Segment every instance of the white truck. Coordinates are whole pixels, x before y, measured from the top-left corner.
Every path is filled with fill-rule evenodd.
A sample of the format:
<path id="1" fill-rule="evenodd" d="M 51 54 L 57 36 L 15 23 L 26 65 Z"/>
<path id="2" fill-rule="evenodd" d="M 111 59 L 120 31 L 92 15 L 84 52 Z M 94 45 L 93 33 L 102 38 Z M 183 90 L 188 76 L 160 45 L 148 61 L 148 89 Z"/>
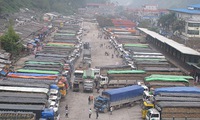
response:
<path id="1" fill-rule="evenodd" d="M 119 88 L 120 87 L 128 86 L 136 84 L 139 82 L 142 82 L 144 77 L 146 76 L 145 71 L 139 70 L 111 70 L 107 71 L 107 76 L 104 76 L 100 75 L 98 82 L 99 80 L 99 86 L 102 87 L 106 88 L 109 87 Z"/>
<path id="2" fill-rule="evenodd" d="M 74 73 L 74 81 L 76 81 L 80 83 L 84 82 L 83 81 L 83 70 L 75 70 Z"/>

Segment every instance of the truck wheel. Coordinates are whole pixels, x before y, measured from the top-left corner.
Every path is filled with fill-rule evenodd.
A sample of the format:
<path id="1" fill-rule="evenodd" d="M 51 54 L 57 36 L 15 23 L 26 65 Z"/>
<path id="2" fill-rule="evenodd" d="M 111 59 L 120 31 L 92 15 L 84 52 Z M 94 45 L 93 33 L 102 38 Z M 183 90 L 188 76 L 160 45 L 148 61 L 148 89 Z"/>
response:
<path id="1" fill-rule="evenodd" d="M 107 113 L 108 111 L 108 109 L 106 107 L 104 110 L 104 113 Z"/>

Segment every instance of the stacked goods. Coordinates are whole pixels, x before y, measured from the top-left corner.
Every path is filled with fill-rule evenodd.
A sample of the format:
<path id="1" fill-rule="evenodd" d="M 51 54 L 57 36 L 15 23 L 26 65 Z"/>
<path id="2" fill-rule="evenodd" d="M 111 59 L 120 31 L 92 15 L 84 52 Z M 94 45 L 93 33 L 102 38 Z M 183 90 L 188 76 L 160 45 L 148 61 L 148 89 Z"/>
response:
<path id="1" fill-rule="evenodd" d="M 55 39 L 45 45 L 42 50 L 38 51 L 35 56 L 35 58 L 31 60 L 27 60 L 24 64 L 23 68 L 17 69 L 16 72 L 8 73 L 7 78 L 3 79 L 0 83 L 0 93 L 1 91 L 0 100 L 0 119 L 8 119 L 31 120 L 39 120 L 40 118 L 44 119 L 57 120 L 59 119 L 59 111 L 58 111 L 60 103 L 61 96 L 65 98 L 68 87 L 69 82 L 70 83 L 71 74 L 73 70 L 73 66 L 77 59 L 80 55 L 80 48 L 76 46 L 81 46 L 80 41 L 76 33 L 78 32 L 79 27 L 75 25 L 76 30 L 68 29 L 67 30 L 59 28 L 61 33 L 55 33 Z M 73 25 L 66 25 L 69 27 L 73 28 Z M 27 112 L 29 113 L 23 113 L 20 111 Z M 2 111 L 7 111 L 3 114 Z M 62 27 L 65 28 L 65 26 Z"/>
<path id="2" fill-rule="evenodd" d="M 110 80 L 141 80 L 145 77 L 146 73 L 145 71 L 141 70 L 109 70 L 108 72 L 107 70 L 107 75 Z"/>
<path id="3" fill-rule="evenodd" d="M 189 80 L 193 80 L 193 77 L 189 76 L 173 75 L 150 75 L 152 76 L 145 77 L 144 82 L 145 80 L 146 85 L 150 88 L 154 88 L 167 87 L 176 87 L 185 86 L 189 86 Z"/>
<path id="4" fill-rule="evenodd" d="M 147 62 L 143 61 L 139 61 L 137 62 L 136 62 L 138 70 L 139 69 L 144 69 L 146 67 L 168 67 L 171 65 L 167 62 Z"/>
<path id="5" fill-rule="evenodd" d="M 102 66 L 96 67 L 100 69 L 100 74 L 102 75 L 106 75 L 107 73 L 107 71 L 112 70 L 131 70 L 135 68 L 133 68 L 129 65 L 110 65 L 106 66 Z"/>
<path id="6" fill-rule="evenodd" d="M 200 118 L 200 104 L 199 104 L 200 102 L 173 102 L 169 101 L 171 102 L 160 102 L 155 105 L 155 107 L 161 114 L 161 118 L 189 118 L 187 119 L 192 118 Z"/>
<path id="7" fill-rule="evenodd" d="M 181 70 L 179 68 L 167 67 L 144 67 L 144 69 L 147 73 L 147 75 L 157 74 L 166 75 L 182 75 L 183 74 Z"/>
<path id="8" fill-rule="evenodd" d="M 0 119 L 5 120 L 6 119 L 10 119 L 25 120 L 35 120 L 35 114 L 31 112 L 19 112 L 15 113 L 17 112 L 2 111 L 0 113 Z"/>
<path id="9" fill-rule="evenodd" d="M 133 85 L 139 83 L 137 82 L 142 82 L 142 81 L 146 74 L 146 72 L 142 70 L 109 70 L 108 72 L 107 70 L 108 83 L 107 87 L 118 87 L 116 88 L 127 86 Z"/>
<path id="10" fill-rule="evenodd" d="M 198 120 L 200 116 L 200 99 L 199 101 L 200 93 L 200 89 L 196 87 L 168 87 L 164 88 L 159 88 L 155 89 L 154 94 L 155 96 L 153 101 L 155 108 L 152 108 L 148 110 L 146 117 L 146 119 L 156 119 L 160 120 L 171 119 L 180 119 L 180 120 L 184 119 Z"/>

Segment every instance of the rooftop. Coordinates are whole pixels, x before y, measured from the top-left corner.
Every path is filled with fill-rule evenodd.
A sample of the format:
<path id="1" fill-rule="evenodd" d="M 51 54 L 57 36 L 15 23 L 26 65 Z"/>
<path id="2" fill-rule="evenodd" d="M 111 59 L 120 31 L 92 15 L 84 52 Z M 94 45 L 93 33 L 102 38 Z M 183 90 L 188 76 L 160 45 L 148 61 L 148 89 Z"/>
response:
<path id="1" fill-rule="evenodd" d="M 184 54 L 193 55 L 195 55 L 200 56 L 200 53 L 197 51 L 191 48 L 187 47 L 184 45 L 176 42 L 161 35 L 155 32 L 149 30 L 145 28 L 137 28 L 140 30 L 154 38 L 158 39 L 159 41 L 169 45 L 170 46 Z"/>
<path id="2" fill-rule="evenodd" d="M 183 13 L 192 14 L 200 14 L 200 10 L 189 9 L 181 8 L 179 9 L 168 9 L 171 11 L 179 12 Z"/>
<path id="3" fill-rule="evenodd" d="M 187 7 L 199 8 L 200 8 L 200 4 L 192 4 L 194 5 L 190 5 Z"/>

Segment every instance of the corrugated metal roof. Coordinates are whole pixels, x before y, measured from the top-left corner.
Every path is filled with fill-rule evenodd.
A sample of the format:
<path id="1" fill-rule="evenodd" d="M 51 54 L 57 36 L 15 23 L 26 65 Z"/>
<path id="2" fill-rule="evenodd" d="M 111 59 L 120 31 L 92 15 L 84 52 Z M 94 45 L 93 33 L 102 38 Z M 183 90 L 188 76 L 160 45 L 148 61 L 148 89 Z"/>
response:
<path id="1" fill-rule="evenodd" d="M 181 8 L 179 9 L 168 9 L 172 11 L 185 13 L 190 14 L 200 14 L 200 10 L 193 10 Z"/>
<path id="2" fill-rule="evenodd" d="M 200 4 L 192 4 L 194 5 L 189 5 L 188 7 L 200 8 Z"/>
<path id="3" fill-rule="evenodd" d="M 153 37 L 154 38 L 158 39 L 159 41 L 164 43 L 172 47 L 180 52 L 184 54 L 193 55 L 195 55 L 200 56 L 200 53 L 197 51 L 191 48 L 187 47 L 184 45 L 176 42 L 161 35 L 155 32 L 149 30 L 145 28 L 137 28 L 140 30 Z"/>

